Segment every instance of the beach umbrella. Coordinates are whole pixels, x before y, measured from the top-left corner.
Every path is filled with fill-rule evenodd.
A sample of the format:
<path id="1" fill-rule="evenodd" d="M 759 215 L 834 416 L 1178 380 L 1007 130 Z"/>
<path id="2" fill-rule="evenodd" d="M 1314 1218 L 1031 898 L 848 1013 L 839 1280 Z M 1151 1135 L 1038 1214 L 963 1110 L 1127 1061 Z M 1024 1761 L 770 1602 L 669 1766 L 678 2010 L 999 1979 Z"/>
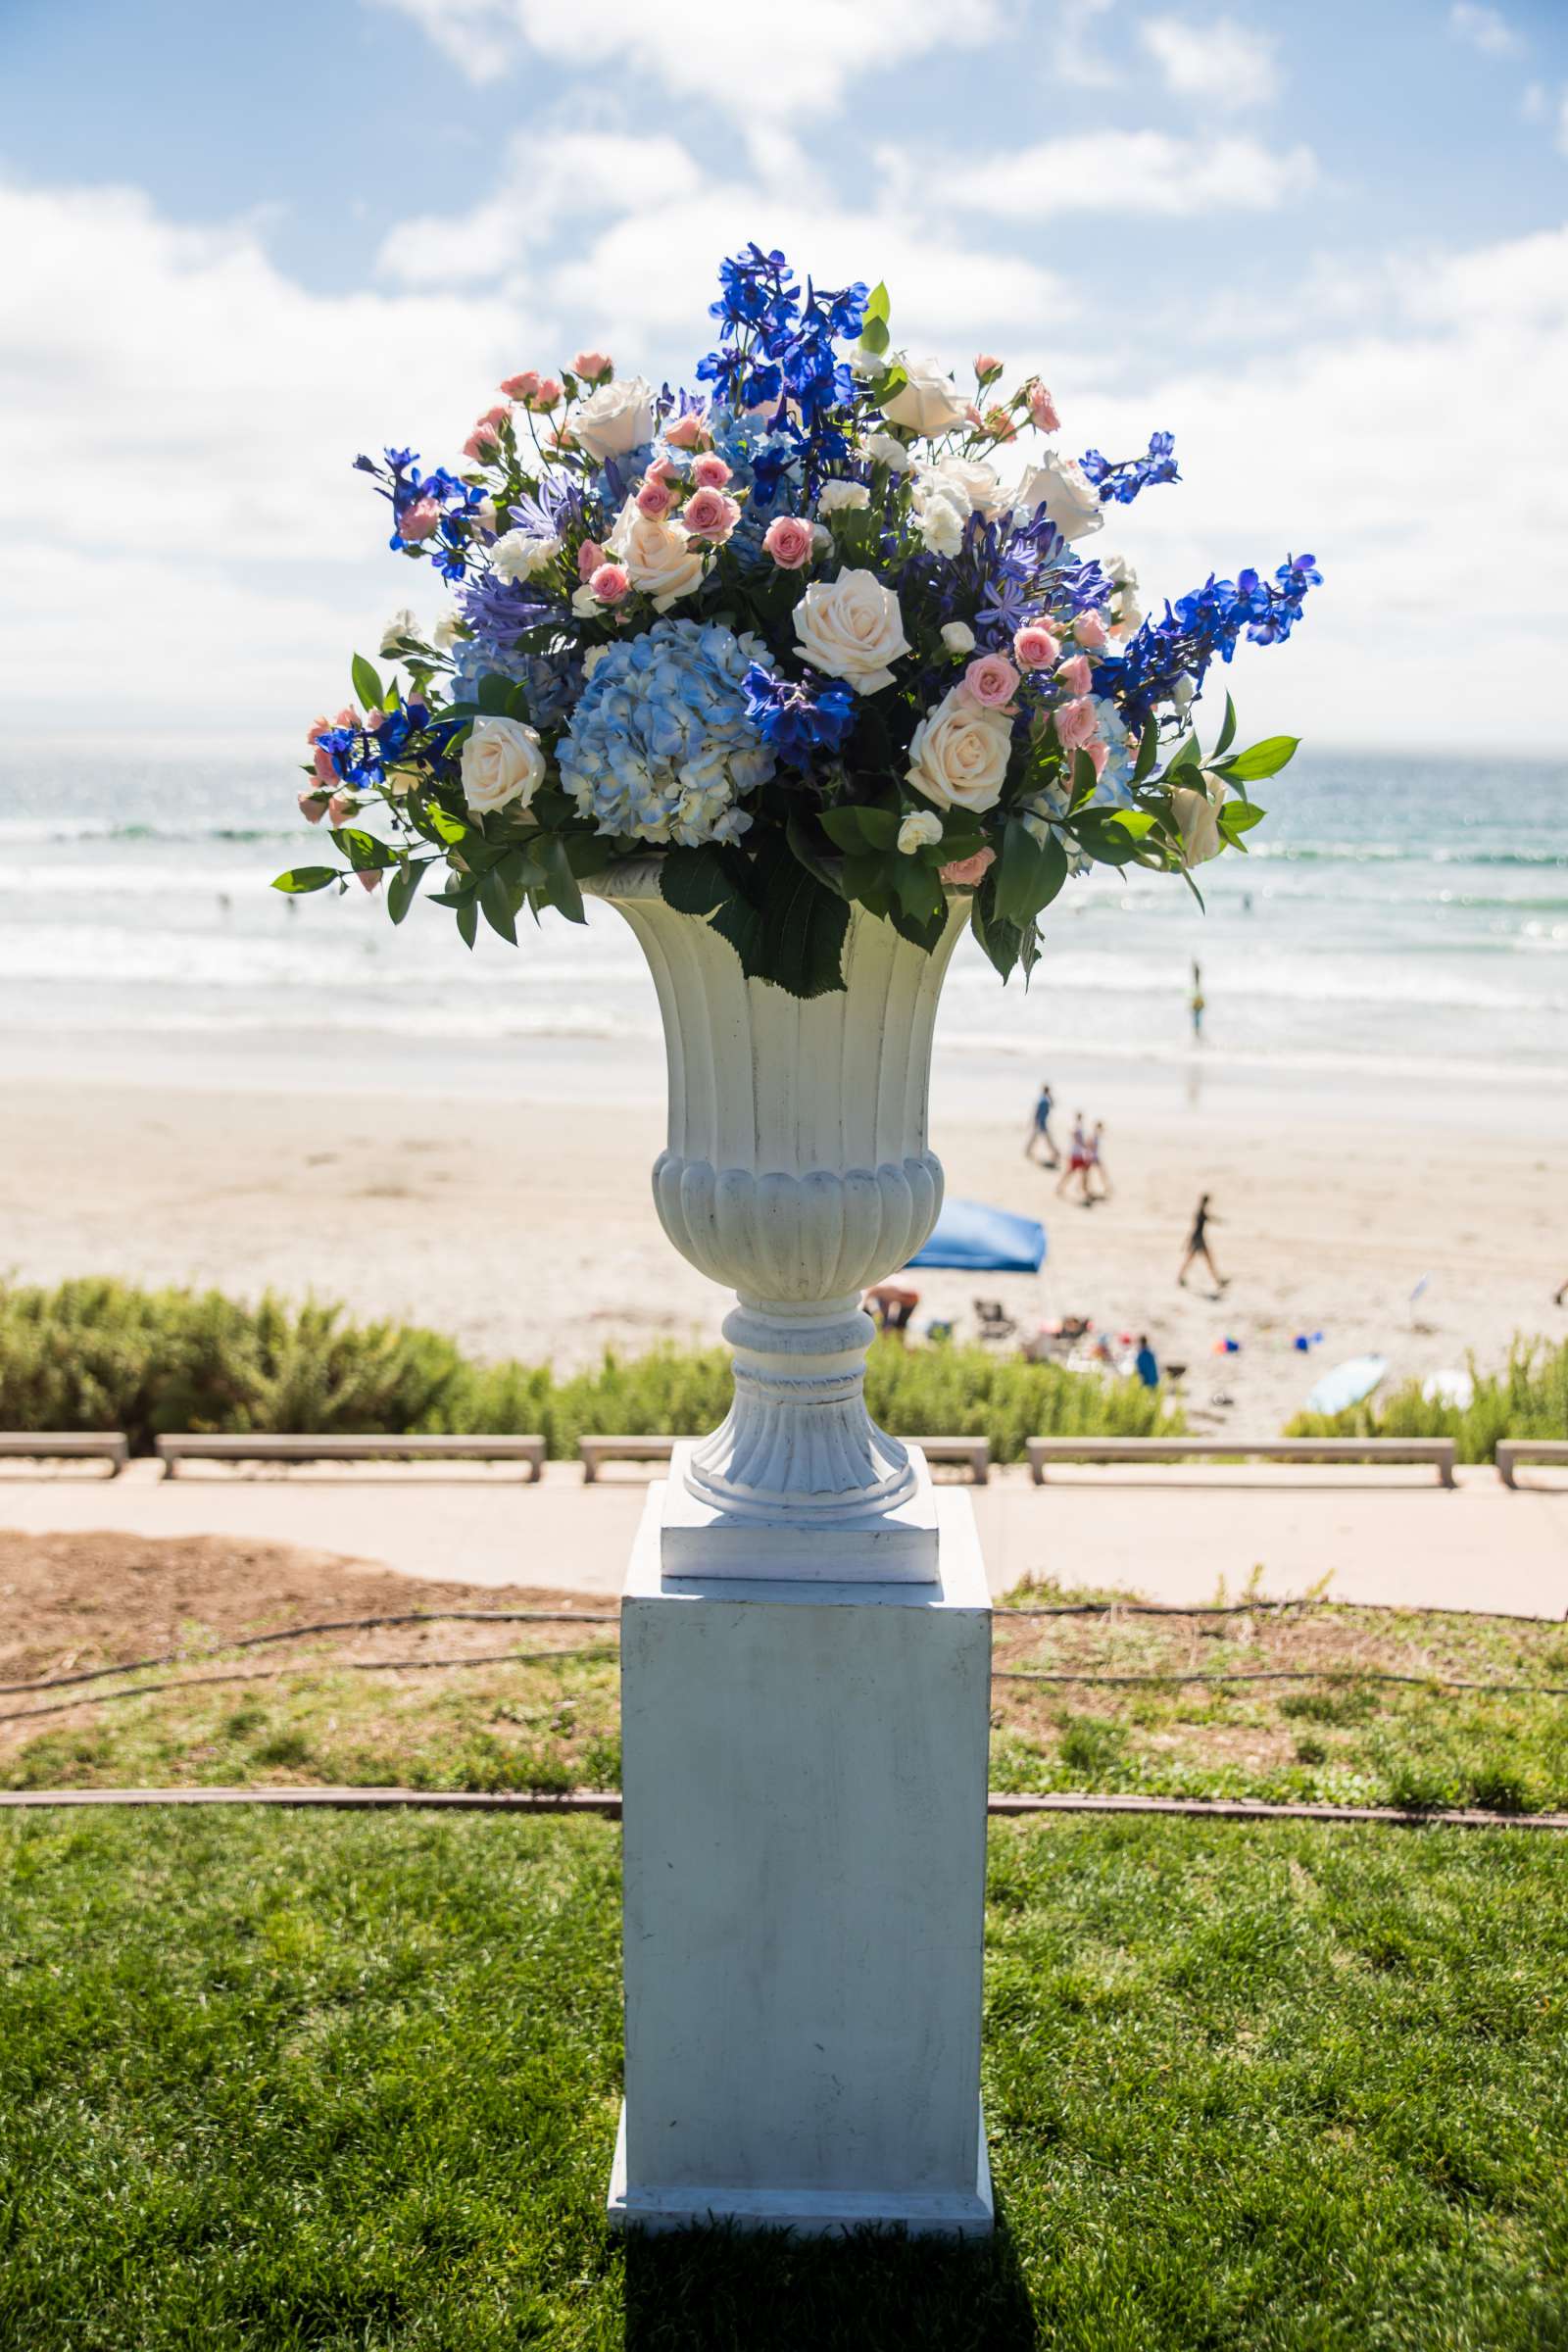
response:
<path id="1" fill-rule="evenodd" d="M 1345 1411 L 1371 1394 L 1384 1378 L 1389 1368 L 1388 1359 L 1377 1355 L 1364 1355 L 1335 1366 L 1314 1385 L 1306 1399 L 1306 1410 L 1317 1414 L 1332 1415 Z"/>
<path id="2" fill-rule="evenodd" d="M 950 1199 L 945 1201 L 936 1226 L 922 1250 L 907 1263 L 910 1269 L 956 1269 L 970 1272 L 1038 1272 L 1048 1250 L 1044 1227 L 1036 1220 L 969 1200 Z"/>

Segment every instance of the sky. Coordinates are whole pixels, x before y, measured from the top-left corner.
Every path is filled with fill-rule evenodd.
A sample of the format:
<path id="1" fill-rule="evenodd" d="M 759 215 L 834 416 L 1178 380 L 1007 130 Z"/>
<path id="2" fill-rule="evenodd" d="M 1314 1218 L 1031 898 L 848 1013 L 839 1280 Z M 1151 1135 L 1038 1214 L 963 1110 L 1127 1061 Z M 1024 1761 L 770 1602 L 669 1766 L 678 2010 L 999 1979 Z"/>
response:
<path id="1" fill-rule="evenodd" d="M 404 603 L 431 620 L 444 605 L 434 573 L 386 552 L 384 511 L 349 461 L 392 441 L 449 463 L 504 374 L 605 348 L 622 372 L 691 380 L 719 256 L 755 238 L 827 283 L 887 280 L 895 343 L 964 368 L 981 348 L 1052 386 L 1067 452 L 1138 453 L 1154 427 L 1174 430 L 1183 481 L 1116 511 L 1091 551 L 1131 557 L 1148 602 L 1309 549 L 1327 576 L 1289 649 L 1242 651 L 1230 679 L 1249 734 L 1288 730 L 1327 746 L 1559 753 L 1568 585 L 1568 4 L 1560 0 L 1314 0 L 1310 8 L 1158 0 L 271 0 L 265 10 L 160 0 L 0 0 L 0 396 L 9 530 L 0 677 L 14 735 L 183 732 L 283 744 L 347 694 L 347 662 Z"/>

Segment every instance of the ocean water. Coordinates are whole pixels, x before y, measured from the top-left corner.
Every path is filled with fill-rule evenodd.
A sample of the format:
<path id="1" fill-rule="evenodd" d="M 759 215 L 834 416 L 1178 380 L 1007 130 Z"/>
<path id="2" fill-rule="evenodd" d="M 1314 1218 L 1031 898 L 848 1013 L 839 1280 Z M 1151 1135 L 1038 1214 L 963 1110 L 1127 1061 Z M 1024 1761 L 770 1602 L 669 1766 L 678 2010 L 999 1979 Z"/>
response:
<path id="1" fill-rule="evenodd" d="M 1249 858 L 1229 857 L 1201 873 L 1206 914 L 1169 878 L 1100 873 L 1068 887 L 1047 917 L 1046 950 L 1027 996 L 1016 979 L 1004 991 L 970 940 L 962 942 L 944 1002 L 938 1049 L 944 1056 L 987 1055 L 1049 1069 L 1064 1049 L 1102 1060 L 1184 1061 L 1193 1053 L 1187 1010 L 1193 959 L 1202 964 L 1205 1066 L 1408 1077 L 1471 1088 L 1503 1078 L 1560 1084 L 1568 1072 L 1568 782 L 1559 766 L 1308 755 L 1259 792 L 1271 810 Z M 633 941 L 613 913 L 593 907 L 586 932 L 551 917 L 514 952 L 484 933 L 470 957 L 442 909 L 420 906 L 394 932 L 379 899 L 327 894 L 293 902 L 267 887 L 281 866 L 311 861 L 316 836 L 295 816 L 290 758 L 165 744 L 16 756 L 0 768 L 0 1010 L 8 1035 L 68 1041 L 243 1044 L 308 1036 L 328 1049 L 351 1040 L 479 1052 L 502 1041 L 554 1041 L 553 1056 L 658 1040 L 658 1007 Z"/>

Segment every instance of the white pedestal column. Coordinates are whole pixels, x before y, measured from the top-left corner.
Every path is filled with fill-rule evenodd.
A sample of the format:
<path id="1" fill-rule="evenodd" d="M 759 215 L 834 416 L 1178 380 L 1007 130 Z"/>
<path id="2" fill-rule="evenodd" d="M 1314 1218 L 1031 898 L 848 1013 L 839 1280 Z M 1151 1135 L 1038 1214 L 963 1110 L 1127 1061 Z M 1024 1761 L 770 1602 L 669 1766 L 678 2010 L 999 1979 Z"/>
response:
<path id="1" fill-rule="evenodd" d="M 890 2222 L 920 2231 L 985 2233 L 993 2224 L 979 2094 L 991 1610 L 968 1496 L 956 1488 L 934 1491 L 940 1533 L 935 1580 L 887 1584 L 808 1578 L 663 1577 L 660 1563 L 663 1489 L 655 1486 L 633 1556 L 622 1602 L 626 2093 L 608 2210 L 612 2223 L 662 2228 L 714 2219 L 817 2232 Z"/>

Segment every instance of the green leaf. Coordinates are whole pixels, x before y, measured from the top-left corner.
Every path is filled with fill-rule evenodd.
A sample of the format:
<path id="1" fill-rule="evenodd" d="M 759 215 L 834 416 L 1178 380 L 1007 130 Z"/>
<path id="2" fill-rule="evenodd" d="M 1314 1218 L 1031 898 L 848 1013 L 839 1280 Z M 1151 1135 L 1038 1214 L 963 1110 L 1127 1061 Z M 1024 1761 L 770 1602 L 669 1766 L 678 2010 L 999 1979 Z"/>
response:
<path id="1" fill-rule="evenodd" d="M 1132 777 L 1134 785 L 1142 784 L 1152 774 L 1158 758 L 1160 737 L 1158 722 L 1151 718 L 1141 738 Z"/>
<path id="2" fill-rule="evenodd" d="M 547 879 L 544 867 L 528 849 L 517 844 L 497 859 L 494 871 L 499 874 L 514 893 L 518 904 L 523 892 L 543 885 Z"/>
<path id="3" fill-rule="evenodd" d="M 864 852 L 868 845 L 868 836 L 861 823 L 862 808 L 856 805 L 850 804 L 821 810 L 819 820 L 822 828 L 836 846 L 852 856 Z"/>
<path id="4" fill-rule="evenodd" d="M 431 802 L 425 810 L 429 826 L 434 835 L 449 846 L 460 847 L 476 838 L 474 828 L 467 823 L 453 816 L 438 805 Z"/>
<path id="5" fill-rule="evenodd" d="M 1213 757 L 1218 758 L 1227 751 L 1235 736 L 1237 724 L 1237 716 L 1232 696 L 1227 691 L 1224 720 L 1213 749 Z"/>
<path id="6" fill-rule="evenodd" d="M 899 857 L 893 867 L 893 879 L 901 906 L 905 913 L 917 923 L 928 924 L 934 919 L 940 921 L 945 911 L 945 897 L 936 869 L 913 857 Z"/>
<path id="7" fill-rule="evenodd" d="M 885 281 L 880 281 L 868 296 L 863 317 L 868 320 L 876 320 L 884 323 L 890 318 L 890 296 Z"/>
<path id="8" fill-rule="evenodd" d="M 396 925 L 403 922 L 420 886 L 427 868 L 427 863 L 409 863 L 400 868 L 387 885 L 387 906 L 391 921 Z"/>
<path id="9" fill-rule="evenodd" d="M 521 903 L 521 891 L 514 895 L 497 868 L 485 873 L 479 887 L 478 904 L 489 927 L 510 944 L 516 946 L 515 913 Z"/>
<path id="10" fill-rule="evenodd" d="M 879 407 L 885 411 L 888 404 L 901 391 L 908 385 L 907 371 L 901 366 L 894 366 L 877 381 L 875 392 L 875 398 Z"/>
<path id="11" fill-rule="evenodd" d="M 844 895 L 842 871 L 839 865 L 825 858 L 812 841 L 807 823 L 799 813 L 791 812 L 786 821 L 786 840 L 793 856 L 820 883 L 840 896 Z"/>
<path id="12" fill-rule="evenodd" d="M 1097 810 L 1084 811 L 1072 828 L 1082 848 L 1095 860 L 1120 867 L 1134 861 L 1137 856 L 1137 845 L 1125 830 L 1113 822 L 1111 812 Z"/>
<path id="13" fill-rule="evenodd" d="M 289 895 L 304 895 L 321 890 L 343 879 L 340 868 L 326 866 L 307 866 L 288 870 L 276 877 L 271 884 L 272 888 Z"/>
<path id="14" fill-rule="evenodd" d="M 667 905 L 676 910 L 696 915 L 710 914 L 722 906 L 734 893 L 716 850 L 710 847 L 673 847 L 660 860 L 659 878 L 661 894 Z"/>
<path id="15" fill-rule="evenodd" d="M 1150 811 L 1134 808 L 1121 808 L 1112 812 L 1110 821 L 1119 826 L 1135 840 L 1141 840 L 1152 830 L 1156 819 Z"/>
<path id="16" fill-rule="evenodd" d="M 748 976 L 768 982 L 799 998 L 808 999 L 843 988 L 842 954 L 851 911 L 845 900 L 826 889 L 791 856 L 785 844 L 776 838 L 760 852 L 755 863 L 754 900 L 732 897 L 713 917 L 713 927 L 735 947 Z"/>
<path id="17" fill-rule="evenodd" d="M 455 919 L 458 931 L 466 946 L 472 951 L 476 940 L 478 920 L 478 908 L 476 901 L 471 898 L 456 909 Z"/>
<path id="18" fill-rule="evenodd" d="M 542 887 L 547 903 L 574 923 L 585 924 L 586 918 L 581 892 L 561 841 L 556 837 L 549 837 L 536 844 L 536 854 L 545 868 L 546 879 Z"/>
<path id="19" fill-rule="evenodd" d="M 377 671 L 363 656 L 354 655 L 351 665 L 351 676 L 356 697 L 367 710 L 383 708 L 383 690 Z"/>
<path id="20" fill-rule="evenodd" d="M 1004 983 L 1018 963 L 1022 940 L 1020 927 L 995 914 L 986 905 L 991 894 L 987 888 L 975 893 L 971 906 L 970 923 L 974 936 Z"/>
<path id="21" fill-rule="evenodd" d="M 344 827 L 331 830 L 331 838 L 349 859 L 355 871 L 385 871 L 398 863 L 397 854 L 388 844 L 377 839 L 362 828 Z"/>
<path id="22" fill-rule="evenodd" d="M 1041 842 L 1021 819 L 1014 817 L 1006 822 L 999 861 L 993 873 L 993 902 L 997 914 L 1006 922 L 1022 928 L 1056 895 L 1066 878 L 1067 857 L 1053 834 Z"/>
<path id="23" fill-rule="evenodd" d="M 885 319 L 867 317 L 861 331 L 860 342 L 862 349 L 878 356 L 887 351 L 890 341 L 890 331 Z"/>
<path id="24" fill-rule="evenodd" d="M 1165 777 L 1166 782 L 1180 771 L 1187 768 L 1199 768 L 1202 763 L 1202 754 L 1197 735 L 1193 733 L 1188 735 L 1166 766 Z"/>
<path id="25" fill-rule="evenodd" d="M 1087 751 L 1080 748 L 1073 753 L 1071 767 L 1072 782 L 1070 807 L 1075 808 L 1092 798 L 1098 787 L 1099 777 Z"/>
<path id="26" fill-rule="evenodd" d="M 1278 772 L 1289 763 L 1298 747 L 1299 739 L 1288 736 L 1276 736 L 1264 740 L 1243 752 L 1228 762 L 1224 771 L 1228 777 L 1241 781 L 1258 780 Z"/>
<path id="27" fill-rule="evenodd" d="M 506 715 L 514 689 L 514 682 L 504 677 L 487 673 L 478 680 L 475 698 L 480 712 L 485 715 Z"/>

